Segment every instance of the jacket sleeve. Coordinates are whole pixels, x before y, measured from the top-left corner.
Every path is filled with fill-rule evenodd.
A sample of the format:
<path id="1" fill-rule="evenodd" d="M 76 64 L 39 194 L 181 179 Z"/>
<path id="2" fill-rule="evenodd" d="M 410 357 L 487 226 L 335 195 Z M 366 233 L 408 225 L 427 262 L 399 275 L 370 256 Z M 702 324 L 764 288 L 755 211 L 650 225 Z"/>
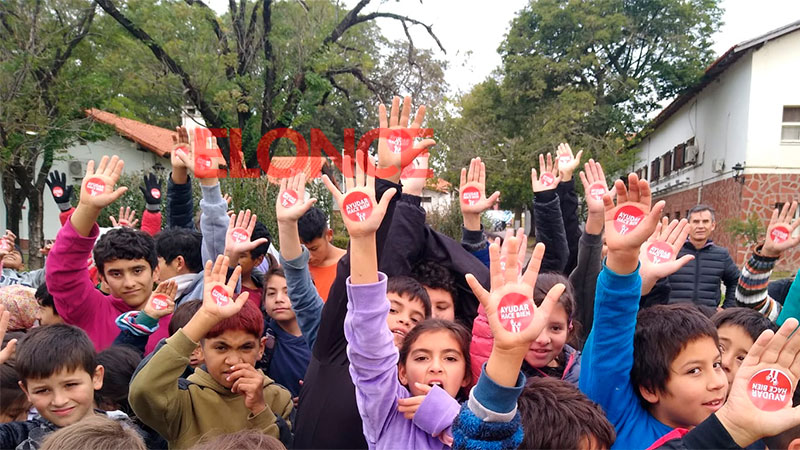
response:
<path id="1" fill-rule="evenodd" d="M 541 267 L 542 272 L 549 271 L 563 273 L 568 260 L 569 251 L 558 196 L 554 190 L 535 193 L 533 206 L 536 240 L 545 244 L 546 248 Z"/>
<path id="2" fill-rule="evenodd" d="M 285 272 L 288 294 L 302 334 L 307 343 L 309 348 L 313 348 L 316 340 L 324 304 L 313 284 L 308 267 L 309 253 L 306 247 L 302 245 L 302 253 L 297 258 L 287 261 L 280 254 L 279 261 Z"/>
<path id="3" fill-rule="evenodd" d="M 187 177 L 187 183 L 179 184 L 174 183 L 171 176 L 168 179 L 167 202 L 166 206 L 167 218 L 167 228 L 174 227 L 186 228 L 191 230 L 195 230 L 192 192 L 192 186 L 191 177 Z"/>
<path id="4" fill-rule="evenodd" d="M 782 305 L 769 297 L 767 290 L 772 271 L 778 259 L 777 257 L 767 257 L 760 254 L 761 246 L 758 246 L 745 264 L 738 280 L 738 284 L 735 290 L 735 305 L 755 309 L 774 322 L 780 314 Z M 726 305 L 729 296 L 726 292 Z"/>
<path id="5" fill-rule="evenodd" d="M 564 273 L 571 273 L 576 266 L 579 255 L 579 240 L 581 236 L 581 232 L 579 228 L 579 221 L 577 212 L 579 203 L 575 189 L 575 178 L 569 181 L 559 183 L 556 190 L 560 200 L 560 206 L 569 254 Z"/>
<path id="6" fill-rule="evenodd" d="M 481 231 L 474 231 L 468 230 L 462 226 L 462 239 L 461 244 L 464 249 L 475 257 L 488 268 L 490 264 L 488 248 L 489 245 L 483 230 L 483 226 L 481 225 Z"/>
<path id="7" fill-rule="evenodd" d="M 166 344 L 160 347 L 144 365 L 140 365 L 131 382 L 129 392 L 129 402 L 137 417 L 144 423 L 152 428 L 168 441 L 176 439 L 181 428 L 182 413 L 191 408 L 191 402 L 188 391 L 178 389 L 178 380 L 188 365 L 190 355 L 198 345 L 183 334 L 182 330 L 178 330 L 175 334 L 166 340 Z"/>
<path id="8" fill-rule="evenodd" d="M 202 243 L 202 257 L 204 262 L 216 259 L 217 255 L 223 254 L 225 249 L 225 238 L 229 222 L 229 218 L 227 214 L 227 203 L 222 196 L 219 183 L 213 186 L 201 186 L 202 194 L 200 205 L 202 211 L 200 225 L 201 223 Z"/>
<path id="9" fill-rule="evenodd" d="M 153 237 L 161 231 L 162 216 L 160 211 L 153 211 L 145 210 L 142 215 L 141 230 L 147 233 Z"/>
<path id="10" fill-rule="evenodd" d="M 417 410 L 412 421 L 420 429 L 432 436 L 437 436 L 444 432 L 451 434 L 450 431 L 453 421 L 458 414 L 460 405 L 456 399 L 451 396 L 444 390 L 438 386 L 434 386 L 432 390 L 427 394 Z"/>
<path id="11" fill-rule="evenodd" d="M 595 235 L 584 232 L 579 241 L 577 264 L 570 274 L 569 280 L 574 290 L 576 305 L 576 318 L 581 326 L 580 333 L 578 337 L 579 342 L 583 343 L 591 330 L 593 322 L 595 291 L 597 278 L 602 268 L 602 233 Z"/>
<path id="12" fill-rule="evenodd" d="M 792 317 L 800 319 L 800 270 L 795 277 L 794 281 L 791 285 L 785 299 L 783 308 L 778 318 L 777 322 L 779 326 L 783 324 L 784 321 L 790 317 Z"/>
<path id="13" fill-rule="evenodd" d="M 690 431 L 682 430 L 676 430 L 655 442 L 648 450 L 655 449 L 693 450 L 716 449 L 741 449 L 717 418 L 715 414 L 713 414 Z"/>
<path id="14" fill-rule="evenodd" d="M 722 280 L 724 282 L 726 289 L 726 294 L 724 302 L 722 306 L 724 308 L 732 307 L 736 306 L 736 291 L 740 276 L 740 272 L 727 250 L 725 252 L 726 264 Z"/>
<path id="15" fill-rule="evenodd" d="M 379 272 L 379 282 L 371 284 L 351 285 L 348 277 L 347 285 L 348 297 L 347 313 L 344 324 L 344 333 L 347 340 L 347 353 L 350 363 L 350 372 L 356 392 L 356 400 L 363 424 L 364 434 L 368 442 L 375 444 L 380 437 L 381 433 L 397 406 L 399 381 L 397 367 L 399 356 L 391 331 L 385 326 L 390 307 L 386 294 L 387 276 Z"/>
<path id="16" fill-rule="evenodd" d="M 407 276 L 411 273 L 412 265 L 422 259 L 425 243 L 425 223 L 426 215 L 424 210 L 420 205 L 422 197 L 403 194 L 397 204 L 397 209 L 392 221 L 388 240 L 385 244 L 385 250 L 380 261 L 380 268 L 388 277 L 399 276 Z"/>

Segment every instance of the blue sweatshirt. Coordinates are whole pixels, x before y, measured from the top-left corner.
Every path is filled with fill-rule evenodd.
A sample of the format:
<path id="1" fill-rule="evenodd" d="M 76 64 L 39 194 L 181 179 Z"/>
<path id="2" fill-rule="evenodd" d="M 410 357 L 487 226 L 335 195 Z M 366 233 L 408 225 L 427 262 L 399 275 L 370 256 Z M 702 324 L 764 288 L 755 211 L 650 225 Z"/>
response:
<path id="1" fill-rule="evenodd" d="M 604 265 L 603 269 L 597 279 L 593 328 L 584 346 L 579 384 L 580 389 L 592 400 L 601 406 L 616 430 L 617 438 L 612 448 L 625 449 L 645 449 L 661 437 L 670 432 L 672 428 L 660 422 L 641 406 L 629 376 L 633 365 L 633 343 L 641 289 L 641 278 L 637 270 L 627 275 L 616 274 Z"/>
<path id="2" fill-rule="evenodd" d="M 275 346 L 269 366 L 266 374 L 277 383 L 283 386 L 290 391 L 293 397 L 298 396 L 300 391 L 299 381 L 303 379 L 311 357 L 311 350 L 303 336 L 295 336 L 285 331 L 274 321 L 269 321 L 267 325 L 275 337 Z"/>

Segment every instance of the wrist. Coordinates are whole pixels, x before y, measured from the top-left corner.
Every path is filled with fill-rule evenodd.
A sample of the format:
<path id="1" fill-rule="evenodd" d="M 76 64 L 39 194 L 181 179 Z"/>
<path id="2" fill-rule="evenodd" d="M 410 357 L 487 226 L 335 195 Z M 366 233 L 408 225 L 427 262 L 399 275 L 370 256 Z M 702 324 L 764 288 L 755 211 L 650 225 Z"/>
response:
<path id="1" fill-rule="evenodd" d="M 589 211 L 586 222 L 585 229 L 586 233 L 596 235 L 602 233 L 604 226 L 604 216 L 602 212 L 595 212 Z"/>
<path id="2" fill-rule="evenodd" d="M 528 350 L 528 346 L 521 348 L 502 348 L 495 342 L 488 360 L 486 364 L 486 375 L 498 385 L 508 387 L 515 387 L 517 381 L 521 365 Z"/>
<path id="3" fill-rule="evenodd" d="M 174 184 L 186 184 L 188 181 L 188 170 L 184 167 L 177 167 L 173 166 L 173 170 L 171 176 L 171 178 Z"/>
<path id="4" fill-rule="evenodd" d="M 778 258 L 781 256 L 781 252 L 765 244 L 760 249 L 756 249 L 759 255 L 767 258 Z"/>
<path id="5" fill-rule="evenodd" d="M 745 448 L 763 436 L 761 436 L 752 432 L 754 430 L 748 429 L 751 427 L 742 427 L 736 424 L 736 420 L 729 416 L 729 411 L 724 406 L 714 414 L 719 422 L 725 429 L 731 437 L 740 447 Z"/>
<path id="6" fill-rule="evenodd" d="M 260 403 L 253 406 L 250 410 L 254 417 L 265 411 L 267 407 L 264 401 L 261 401 Z"/>
<path id="7" fill-rule="evenodd" d="M 638 258 L 639 254 L 639 249 L 609 249 L 606 261 L 606 266 L 614 272 L 620 275 L 626 275 L 632 273 L 637 269 L 639 262 Z"/>
<path id="8" fill-rule="evenodd" d="M 470 213 L 463 213 L 463 218 L 464 228 L 471 231 L 479 231 L 481 227 L 480 214 Z"/>

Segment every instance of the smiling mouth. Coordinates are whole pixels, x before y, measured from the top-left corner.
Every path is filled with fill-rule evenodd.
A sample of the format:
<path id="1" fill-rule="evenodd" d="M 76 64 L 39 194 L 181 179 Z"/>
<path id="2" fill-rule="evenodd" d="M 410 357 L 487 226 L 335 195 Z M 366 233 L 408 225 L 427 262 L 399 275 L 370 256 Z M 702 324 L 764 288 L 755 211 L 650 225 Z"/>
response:
<path id="1" fill-rule="evenodd" d="M 60 416 L 65 416 L 70 414 L 75 408 L 76 407 L 72 407 L 68 408 L 64 408 L 60 409 L 52 410 L 53 413 Z"/>
<path id="2" fill-rule="evenodd" d="M 396 330 L 392 330 L 392 333 L 403 338 L 406 336 L 406 333 L 403 331 L 399 329 L 394 329 Z"/>
<path id="3" fill-rule="evenodd" d="M 703 402 L 703 406 L 705 406 L 709 408 L 717 408 L 721 407 L 724 401 L 724 399 L 717 399 L 712 401 L 704 403 Z"/>

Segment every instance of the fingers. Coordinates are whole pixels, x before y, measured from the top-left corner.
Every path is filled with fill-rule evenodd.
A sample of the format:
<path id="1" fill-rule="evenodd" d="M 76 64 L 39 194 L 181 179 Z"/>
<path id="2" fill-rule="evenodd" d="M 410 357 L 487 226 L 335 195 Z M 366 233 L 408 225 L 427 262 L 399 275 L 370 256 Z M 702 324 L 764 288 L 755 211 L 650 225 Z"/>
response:
<path id="1" fill-rule="evenodd" d="M 409 119 L 411 111 L 411 96 L 404 96 L 403 103 L 398 125 L 402 127 L 406 128 L 408 127 Z"/>
<path id="2" fill-rule="evenodd" d="M 516 237 L 510 237 L 505 240 L 507 250 L 506 252 L 505 269 L 503 275 L 505 283 L 517 282 L 519 271 L 517 266 L 518 262 L 518 251 L 519 242 Z"/>
<path id="3" fill-rule="evenodd" d="M 558 283 L 550 289 L 541 304 L 536 310 L 536 314 L 542 315 L 542 320 L 547 321 L 551 314 L 555 306 L 566 288 L 566 286 L 562 283 Z"/>
<path id="4" fill-rule="evenodd" d="M 462 167 L 460 175 L 460 179 L 459 190 L 461 190 L 466 183 L 467 173 L 467 169 Z"/>
<path id="5" fill-rule="evenodd" d="M 323 183 L 334 198 L 340 205 L 341 202 L 342 194 L 340 190 L 333 183 L 328 177 L 327 175 L 323 174 L 322 179 Z"/>
<path id="6" fill-rule="evenodd" d="M 385 105 L 381 103 L 379 106 L 379 128 L 384 129 L 388 128 L 389 127 L 389 123 L 388 123 L 386 106 Z"/>
<path id="7" fill-rule="evenodd" d="M 386 210 L 387 210 L 391 200 L 393 198 L 397 191 L 395 188 L 390 188 L 384 193 L 380 201 L 376 207 L 376 213 L 381 215 L 385 215 Z"/>
<path id="8" fill-rule="evenodd" d="M 774 364 L 778 362 L 782 350 L 787 341 L 797 326 L 797 321 L 792 319 L 791 323 L 788 319 L 766 346 L 760 359 L 761 363 Z"/>
<path id="9" fill-rule="evenodd" d="M 527 268 L 523 276 L 523 282 L 531 287 L 535 286 L 536 282 L 546 248 L 545 249 L 545 244 L 540 242 L 536 244 L 533 250 L 532 255 Z"/>
<path id="10" fill-rule="evenodd" d="M 396 96 L 392 98 L 392 102 L 389 119 L 389 127 L 395 127 L 399 125 L 399 109 L 400 101 L 399 97 Z"/>
<path id="11" fill-rule="evenodd" d="M 627 203 L 628 199 L 628 191 L 624 183 L 620 180 L 616 180 L 614 186 L 616 193 L 617 200 L 617 204 Z"/>
<path id="12" fill-rule="evenodd" d="M 487 200 L 487 209 L 491 207 L 498 201 L 500 196 L 500 192 L 496 190 Z"/>
<path id="13" fill-rule="evenodd" d="M 494 290 L 498 289 L 504 285 L 504 278 L 500 263 L 500 246 L 496 243 L 494 243 L 489 246 L 490 272 L 490 289 Z"/>
<path id="14" fill-rule="evenodd" d="M 241 275 L 241 266 L 237 265 L 234 270 L 226 285 L 229 293 L 232 293 L 240 279 Z M 222 273 L 223 280 L 219 281 L 224 283 L 228 268 L 228 261 L 226 256 L 224 264 L 224 270 Z M 236 304 L 241 306 L 242 302 L 240 303 L 237 298 Z"/>
<path id="15" fill-rule="evenodd" d="M 425 105 L 421 105 L 418 109 L 414 119 L 410 127 L 411 128 L 419 128 L 424 120 L 424 117 L 426 113 L 426 107 Z"/>
<path id="16" fill-rule="evenodd" d="M 782 326 L 788 328 L 792 334 L 790 335 L 779 356 L 778 361 L 781 367 L 790 368 L 800 352 L 800 333 L 794 333 L 794 332 L 798 325 L 797 320 L 793 318 L 788 318 Z"/>
<path id="17" fill-rule="evenodd" d="M 471 274 L 466 274 L 465 278 L 467 283 L 478 300 L 483 305 L 485 309 L 489 308 L 488 300 L 490 295 L 488 291 L 482 287 L 479 281 Z"/>

